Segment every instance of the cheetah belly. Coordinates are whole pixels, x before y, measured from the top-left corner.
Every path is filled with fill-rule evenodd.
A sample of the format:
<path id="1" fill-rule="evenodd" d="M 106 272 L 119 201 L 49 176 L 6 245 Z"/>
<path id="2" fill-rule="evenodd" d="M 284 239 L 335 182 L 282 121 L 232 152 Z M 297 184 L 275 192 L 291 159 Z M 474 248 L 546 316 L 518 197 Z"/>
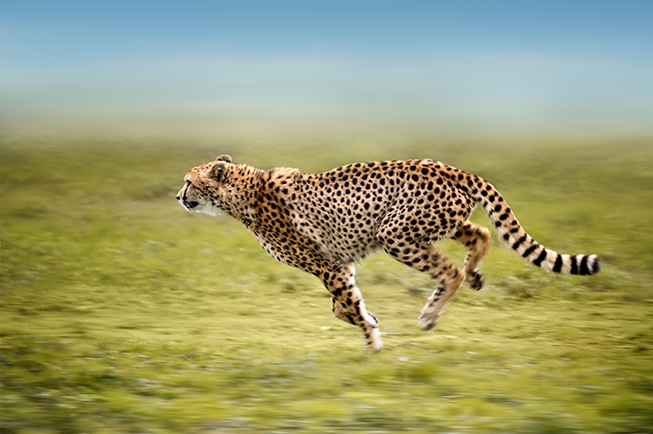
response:
<path id="1" fill-rule="evenodd" d="M 362 219 L 358 220 L 354 217 L 338 217 L 330 213 L 326 215 L 309 215 L 295 218 L 294 222 L 296 227 L 301 234 L 319 245 L 323 252 L 335 260 L 342 263 L 348 263 L 360 261 L 368 255 L 382 248 L 375 236 L 375 222 Z"/>

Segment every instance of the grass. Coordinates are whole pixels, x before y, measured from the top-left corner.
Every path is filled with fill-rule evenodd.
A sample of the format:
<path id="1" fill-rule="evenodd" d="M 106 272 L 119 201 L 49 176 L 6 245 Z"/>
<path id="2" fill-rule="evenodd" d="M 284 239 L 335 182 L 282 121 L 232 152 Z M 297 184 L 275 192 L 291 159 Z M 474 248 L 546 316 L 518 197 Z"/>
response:
<path id="1" fill-rule="evenodd" d="M 337 139 L 289 140 L 231 140 L 219 143 L 118 140 L 4 139 L 2 149 L 2 256 L 0 433 L 230 433 L 445 432 L 614 433 L 653 432 L 653 291 L 652 287 L 653 151 L 649 142 L 524 145 L 501 146 L 487 142 L 455 142 L 432 139 L 375 143 Z M 328 295 L 315 278 L 273 261 L 238 222 L 185 212 L 173 199 L 187 170 L 224 152 L 257 167 L 294 166 L 308 172 L 325 170 L 349 162 L 374 159 L 435 158 L 485 177 L 501 190 L 527 231 L 546 246 L 564 253 L 596 253 L 603 257 L 604 272 L 594 277 L 569 277 L 545 274 L 496 243 L 485 262 L 486 287 L 478 294 L 463 288 L 433 332 L 420 332 L 415 320 L 432 287 L 428 279 L 378 253 L 359 265 L 357 279 L 371 310 L 379 317 L 386 346 L 378 355 L 364 356 L 359 331 L 331 317 Z M 459 264 L 464 259 L 464 249 L 446 240 L 440 246 Z M 487 227 L 487 217 L 476 211 L 473 220 Z"/>

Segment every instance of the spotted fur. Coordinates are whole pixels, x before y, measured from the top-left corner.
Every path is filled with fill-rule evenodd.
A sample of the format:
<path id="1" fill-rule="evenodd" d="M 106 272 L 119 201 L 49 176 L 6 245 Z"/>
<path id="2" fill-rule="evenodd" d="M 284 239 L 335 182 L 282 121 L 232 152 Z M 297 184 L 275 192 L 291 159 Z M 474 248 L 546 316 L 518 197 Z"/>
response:
<path id="1" fill-rule="evenodd" d="M 432 328 L 463 282 L 473 289 L 481 289 L 484 280 L 477 268 L 490 247 L 490 231 L 470 223 L 468 219 L 477 203 L 481 203 L 502 242 L 531 263 L 551 272 L 585 275 L 595 274 L 602 268 L 596 255 L 563 255 L 545 248 L 526 233 L 502 196 L 490 183 L 477 176 L 433 160 L 418 160 L 357 163 L 316 174 L 304 174 L 296 169 L 282 168 L 262 170 L 246 165 L 234 164 L 228 155 L 222 155 L 215 161 L 194 168 L 185 176 L 185 184 L 176 197 L 187 210 L 211 214 L 226 213 L 243 223 L 254 235 L 266 251 L 279 261 L 313 274 L 321 280 L 332 296 L 332 310 L 337 318 L 361 328 L 369 351 L 378 351 L 382 346 L 376 317 L 366 310 L 363 298 L 354 280 L 354 264 L 373 252 L 382 249 L 398 261 L 432 276 L 438 285 L 417 320 L 423 330 Z M 448 238 L 456 240 L 469 247 L 463 270 L 455 268 L 435 245 L 435 241 Z"/>

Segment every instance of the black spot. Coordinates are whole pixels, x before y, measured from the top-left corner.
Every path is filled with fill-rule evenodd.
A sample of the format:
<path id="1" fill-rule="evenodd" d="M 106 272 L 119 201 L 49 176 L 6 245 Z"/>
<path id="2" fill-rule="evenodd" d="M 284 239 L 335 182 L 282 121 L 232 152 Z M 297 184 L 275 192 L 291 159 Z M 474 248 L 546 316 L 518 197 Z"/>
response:
<path id="1" fill-rule="evenodd" d="M 527 239 L 527 235 L 523 235 L 518 241 L 513 244 L 512 248 L 515 250 Z"/>
<path id="2" fill-rule="evenodd" d="M 580 267 L 580 275 L 587 275 L 592 274 L 589 269 L 588 266 L 588 256 L 583 256 L 581 260 Z"/>
<path id="3" fill-rule="evenodd" d="M 539 244 L 536 243 L 532 245 L 522 254 L 522 257 L 526 258 L 527 257 L 535 250 L 539 247 Z"/>
<path id="4" fill-rule="evenodd" d="M 561 272 L 562 264 L 563 266 L 562 256 L 559 254 L 558 253 L 555 264 L 552 271 L 555 272 Z"/>
<path id="5" fill-rule="evenodd" d="M 578 268 L 577 259 L 576 255 L 570 256 L 570 260 L 571 268 L 570 272 L 573 276 L 574 275 L 578 274 Z"/>
<path id="6" fill-rule="evenodd" d="M 546 250 L 547 249 L 543 248 L 541 253 L 540 254 L 533 262 L 534 265 L 539 266 L 540 266 L 541 262 L 546 258 L 547 254 Z"/>

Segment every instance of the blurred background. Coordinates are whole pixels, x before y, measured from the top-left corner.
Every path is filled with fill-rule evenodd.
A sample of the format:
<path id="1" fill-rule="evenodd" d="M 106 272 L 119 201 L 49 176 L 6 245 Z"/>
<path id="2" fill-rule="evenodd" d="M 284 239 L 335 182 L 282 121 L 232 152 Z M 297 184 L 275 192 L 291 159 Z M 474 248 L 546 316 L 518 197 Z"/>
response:
<path id="1" fill-rule="evenodd" d="M 638 135 L 651 133 L 653 113 L 653 31 L 650 25 L 653 5 L 644 0 L 627 2 L 582 0 L 542 2 L 499 1 L 315 1 L 118 1 L 106 2 L 26 0 L 6 3 L 0 16 L 2 69 L 2 127 L 5 132 L 28 134 L 101 131 L 112 134 L 136 133 L 153 135 L 200 133 L 271 132 L 384 134 L 390 129 L 446 134 L 615 134 Z"/>
<path id="2" fill-rule="evenodd" d="M 226 1 L 44 1 L 4 1 L 0 10 L 0 272 L 0 433 L 355 433 L 436 432 L 604 433 L 653 432 L 653 128 L 653 2 L 633 0 L 497 1 Z M 479 293 L 462 288 L 434 330 L 421 333 L 415 319 L 434 287 L 428 278 L 379 253 L 358 264 L 356 278 L 370 310 L 377 315 L 386 347 L 374 356 L 363 355 L 360 331 L 333 318 L 328 294 L 314 277 L 273 261 L 237 221 L 187 213 L 174 198 L 190 168 L 230 153 L 235 161 L 263 168 L 286 166 L 314 173 L 357 161 L 420 158 L 437 159 L 490 180 L 502 193 L 526 230 L 546 247 L 568 254 L 599 254 L 604 270 L 592 278 L 551 275 L 526 263 L 496 239 L 484 263 L 485 287 Z M 459 266 L 465 259 L 463 247 L 445 239 L 438 246 Z M 488 227 L 487 216 L 477 209 L 471 220 Z"/>

